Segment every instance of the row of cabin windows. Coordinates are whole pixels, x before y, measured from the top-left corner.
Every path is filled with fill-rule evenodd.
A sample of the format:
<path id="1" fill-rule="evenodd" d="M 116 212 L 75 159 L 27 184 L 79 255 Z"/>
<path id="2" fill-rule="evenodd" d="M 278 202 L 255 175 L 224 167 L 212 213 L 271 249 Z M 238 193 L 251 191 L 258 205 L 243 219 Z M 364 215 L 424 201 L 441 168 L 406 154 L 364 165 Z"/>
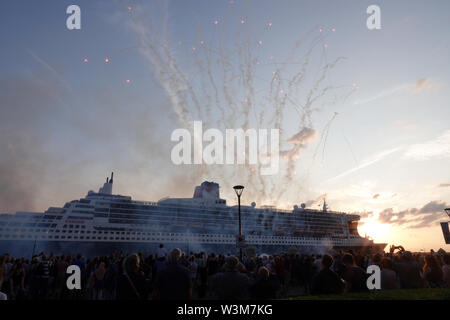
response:
<path id="1" fill-rule="evenodd" d="M 156 241 L 163 240 L 160 238 L 151 238 L 131 237 L 133 238 L 127 237 L 109 237 L 103 236 L 105 237 L 97 236 L 99 237 L 91 236 L 93 237 L 87 236 L 69 236 L 61 235 L 63 236 L 57 235 L 47 235 L 49 236 L 43 235 L 41 235 L 37 238 L 42 239 L 82 239 L 91 240 L 89 239 L 96 240 L 144 240 L 142 241 L 149 240 Z M 3 236 L 6 238 L 12 237 L 15 235 L 11 235 L 7 234 Z M 26 238 L 33 239 L 35 238 L 31 235 L 27 235 Z M 171 238 L 169 239 L 173 241 L 176 240 L 181 240 L 178 238 Z M 21 238 L 25 238 L 24 234 L 19 236 Z M 213 241 L 208 239 L 206 242 Z M 163 239 L 166 240 L 170 240 L 168 239 Z"/>
<path id="2" fill-rule="evenodd" d="M 130 239 L 130 237 L 111 237 L 110 235 L 109 240 L 153 240 L 153 241 L 157 240 L 180 240 L 179 236 L 175 238 L 166 239 L 157 238 L 133 237 Z M 262 240 L 261 243 L 264 244 L 289 244 L 293 242 L 291 241 L 287 240 Z M 40 235 L 39 238 L 42 239 L 72 239 L 72 236 L 68 236 L 62 235 L 61 237 L 58 235 L 52 236 L 54 235 L 45 236 L 47 235 Z M 204 239 L 205 238 L 215 237 L 217 238 L 222 237 L 226 237 L 226 235 L 208 235 L 202 234 L 204 235 L 200 235 L 205 242 L 213 241 L 213 239 Z M 99 237 L 93 236 L 91 237 L 86 235 L 86 239 L 108 240 L 108 237 L 104 236 L 105 237 L 97 236 Z M 85 239 L 85 236 L 74 236 L 73 239 Z M 6 238 L 13 237 L 13 234 L 5 234 L 4 237 Z M 27 238 L 33 239 L 34 237 L 31 235 L 27 235 Z M 25 238 L 25 235 L 20 235 L 20 238 Z M 175 236 L 174 234 L 170 234 L 170 236 Z M 60 232 L 57 229 L 56 232 Z M 69 231 L 70 234 L 73 231 Z M 91 233 L 88 230 L 87 233 Z"/>
<path id="3" fill-rule="evenodd" d="M 23 228 L 19 230 L 19 228 L 9 229 L 11 228 L 0 228 L 0 231 L 5 231 L 20 232 L 18 231 L 23 232 L 29 231 L 31 232 L 35 231 L 36 232 L 40 232 L 41 230 L 41 229 L 35 229 L 37 230 L 31 229 L 23 229 Z M 56 228 L 57 224 L 50 226 L 50 228 Z M 54 230 L 49 229 L 48 231 L 52 232 Z M 45 229 L 42 230 L 43 232 Z"/>
<path id="4" fill-rule="evenodd" d="M 92 233 L 93 234 L 108 234 L 115 235 L 113 234 L 120 235 L 139 235 L 148 236 L 163 235 L 160 233 L 154 233 L 136 232 L 102 231 L 92 231 L 76 230 L 75 233 L 80 233 L 84 234 L 85 232 L 88 234 Z M 14 229 L 6 228 L 0 228 L 0 233 L 1 231 L 20 232 L 42 232 L 41 229 L 26 229 L 12 228 Z M 207 234 L 197 235 L 203 238 L 208 237 L 206 238 L 215 237 L 228 237 L 228 235 L 219 234 L 215 235 Z M 61 232 L 58 228 L 57 230 L 49 229 L 48 232 L 53 233 L 53 232 L 58 233 L 62 232 L 63 233 L 73 233 L 73 230 L 69 230 L 67 231 L 64 229 Z M 52 224 L 50 228 L 56 228 L 57 224 Z M 168 236 L 177 236 L 173 233 L 169 233 Z M 75 225 L 75 229 L 80 229 L 79 225 Z M 82 225 L 81 229 L 86 229 L 86 226 Z M 67 229 L 67 224 L 62 227 Z M 71 229 L 73 228 L 73 225 L 69 225 Z M 42 231 L 46 231 L 44 228 Z"/>
<path id="5" fill-rule="evenodd" d="M 94 237 L 86 236 L 63 236 L 56 235 L 54 236 L 50 235 L 48 236 L 40 236 L 39 239 L 77 239 L 84 240 L 82 239 L 91 240 L 139 240 L 143 241 L 147 240 L 148 241 L 152 240 L 153 241 L 168 240 L 170 239 L 150 238 L 143 238 L 137 237 L 139 238 L 119 237 L 98 237 L 92 236 Z M 271 241 L 265 240 L 260 242 L 263 244 L 292 244 L 292 241 L 284 241 L 280 240 L 276 241 Z M 7 234 L 3 236 L 8 239 L 11 235 Z M 33 238 L 30 234 L 26 237 L 33 240 Z M 177 238 L 172 238 L 170 240 L 172 241 L 177 240 L 181 240 Z M 206 239 L 205 242 L 212 242 L 212 239 Z M 20 238 L 25 238 L 25 236 L 21 234 Z"/>
<path id="6" fill-rule="evenodd" d="M 123 234 L 131 235 L 129 234 L 135 235 L 133 234 L 140 235 L 150 235 L 150 233 L 146 233 L 124 232 L 116 232 L 110 231 L 112 232 L 104 231 L 91 231 L 87 230 L 87 231 L 82 230 L 80 231 L 68 230 L 62 229 L 64 230 L 58 230 L 60 229 L 55 230 L 49 229 L 48 232 L 53 233 L 53 232 L 58 233 L 62 232 L 63 233 L 76 233 L 78 232 L 84 234 L 85 232 L 88 234 L 92 233 L 93 234 L 112 234 L 120 235 L 118 234 L 125 235 Z M 2 231 L 23 232 L 29 231 L 30 232 L 41 232 L 41 229 L 20 229 L 16 228 L 12 229 L 8 228 L 2 229 L 4 228 L 0 228 L 0 231 Z M 85 229 L 85 226 L 82 226 L 82 229 Z M 151 233 L 151 235 L 156 235 L 155 233 Z"/>
<path id="7" fill-rule="evenodd" d="M 264 240 L 260 242 L 263 244 L 287 244 L 292 243 L 292 241 L 278 240 Z M 129 237 L 109 237 L 109 240 L 130 240 Z M 155 240 L 155 238 L 146 238 L 136 237 L 138 238 L 133 237 L 131 240 Z M 208 242 L 213 241 L 213 239 L 204 239 L 205 237 L 208 238 L 209 235 L 202 235 L 203 241 Z M 108 240 L 108 237 L 104 236 L 103 239 L 101 236 L 97 237 L 93 236 L 92 239 L 96 239 L 101 240 L 101 239 Z M 74 236 L 74 239 L 84 239 L 84 236 Z M 4 237 L 6 238 L 13 237 L 14 235 L 5 234 Z M 42 239 L 48 238 L 45 235 L 41 235 L 38 237 Z M 60 236 L 55 234 L 54 239 L 59 239 Z M 176 238 L 171 238 L 170 240 L 180 240 L 178 237 Z M 27 235 L 27 238 L 35 238 L 31 235 Z M 48 239 L 53 239 L 53 235 L 49 235 Z M 66 235 L 62 235 L 61 239 L 66 239 Z M 25 238 L 25 235 L 20 235 L 19 238 Z M 68 235 L 67 239 L 71 239 L 73 237 Z M 91 239 L 90 236 L 87 236 L 86 239 Z M 156 240 L 160 240 L 158 237 Z M 163 239 L 168 240 L 170 239 Z"/>
<path id="8" fill-rule="evenodd" d="M 78 225 L 74 225 L 70 224 L 70 225 L 65 224 L 64 226 L 63 224 L 63 228 L 75 228 L 79 229 L 80 228 L 84 229 L 87 227 L 84 225 L 80 225 L 82 226 Z"/>
<path id="9" fill-rule="evenodd" d="M 115 235 L 113 234 L 120 235 L 144 235 L 142 236 L 149 235 L 153 235 L 151 236 L 160 235 L 160 236 L 163 234 L 159 233 L 127 232 L 116 232 L 110 231 L 112 232 L 104 231 L 91 231 L 87 230 L 87 231 L 82 230 L 80 231 L 75 231 L 75 233 L 86 234 L 84 233 L 91 234 L 108 234 Z M 228 235 L 220 234 L 215 235 L 207 234 L 202 234 L 200 235 L 196 235 L 205 238 L 213 238 L 211 237 L 220 238 L 229 237 Z M 74 231 L 72 230 L 51 230 L 51 229 L 47 232 L 54 233 L 74 233 Z M 19 232 L 19 229 L 15 229 L 11 230 L 8 228 L 6 228 L 5 231 Z M 27 231 L 32 232 L 41 232 L 41 229 L 35 229 L 37 230 L 30 229 Z M 177 236 L 177 235 L 173 233 L 169 233 L 168 236 Z M 21 229 L 20 232 L 25 232 L 28 230 L 24 229 Z M 0 231 L 3 231 L 3 228 L 0 228 Z"/>
<path id="10" fill-rule="evenodd" d="M 10 227 L 36 227 L 49 228 L 53 228 L 57 226 L 57 224 L 43 223 L 22 223 L 24 224 L 18 223 L 11 223 L 7 226 Z M 7 228 L 4 230 L 9 230 L 9 228 Z"/>

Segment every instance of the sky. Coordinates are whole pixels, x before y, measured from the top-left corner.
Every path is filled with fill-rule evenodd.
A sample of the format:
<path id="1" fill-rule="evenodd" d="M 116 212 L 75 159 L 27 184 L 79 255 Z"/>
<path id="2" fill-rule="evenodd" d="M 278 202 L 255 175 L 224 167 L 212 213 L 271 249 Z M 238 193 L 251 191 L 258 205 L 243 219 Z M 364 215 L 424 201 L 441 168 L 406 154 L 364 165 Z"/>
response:
<path id="1" fill-rule="evenodd" d="M 237 203 L 231 186 L 239 183 L 245 186 L 243 204 L 272 205 L 287 208 L 304 203 L 311 208 L 319 208 L 325 198 L 331 210 L 361 214 L 359 232 L 381 242 L 403 246 L 410 250 L 450 249 L 444 242 L 439 223 L 447 218 L 442 209 L 450 206 L 450 125 L 449 86 L 450 26 L 448 1 L 310 1 L 290 0 L 268 1 L 211 0 L 133 1 L 46 1 L 2 0 L 0 6 L 0 165 L 0 212 L 39 211 L 85 196 L 88 190 L 97 189 L 112 170 L 115 174 L 114 192 L 142 200 L 157 200 L 163 197 L 191 197 L 195 186 L 205 180 L 219 182 L 222 196 L 231 204 Z M 255 165 L 175 165 L 171 159 L 171 133 L 178 128 L 191 129 L 192 121 L 202 121 L 204 127 L 222 130 L 238 128 L 280 129 L 280 172 L 270 176 L 261 176 Z M 81 30 L 68 30 L 66 8 L 74 3 L 81 8 Z M 381 29 L 368 30 L 366 8 L 374 3 L 381 8 Z"/>

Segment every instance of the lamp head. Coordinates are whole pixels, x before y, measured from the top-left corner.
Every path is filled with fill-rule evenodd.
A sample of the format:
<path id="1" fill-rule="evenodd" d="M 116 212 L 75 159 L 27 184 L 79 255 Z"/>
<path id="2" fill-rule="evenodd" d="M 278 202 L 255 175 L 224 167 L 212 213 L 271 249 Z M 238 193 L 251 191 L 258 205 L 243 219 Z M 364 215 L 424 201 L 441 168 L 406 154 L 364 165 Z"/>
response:
<path id="1" fill-rule="evenodd" d="M 244 187 L 245 186 L 239 185 L 234 186 L 233 188 L 235 191 L 238 197 L 240 197 L 243 191 Z"/>

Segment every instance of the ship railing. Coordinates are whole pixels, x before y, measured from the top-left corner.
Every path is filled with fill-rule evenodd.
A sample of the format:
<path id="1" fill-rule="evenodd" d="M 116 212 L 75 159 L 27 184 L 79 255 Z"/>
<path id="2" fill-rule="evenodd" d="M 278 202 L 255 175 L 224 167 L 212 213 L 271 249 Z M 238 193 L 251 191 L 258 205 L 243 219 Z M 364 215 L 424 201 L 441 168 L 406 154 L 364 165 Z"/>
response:
<path id="1" fill-rule="evenodd" d="M 200 203 L 191 204 L 185 203 L 181 204 L 173 203 L 164 203 L 152 202 L 136 200 L 140 204 L 155 206 L 160 206 L 165 208 L 180 209 L 187 208 L 187 207 L 191 208 L 198 209 L 208 208 L 210 206 L 199 204 Z M 243 212 L 251 212 L 254 210 L 261 212 L 275 212 L 286 213 L 290 214 L 300 212 L 305 212 L 314 214 L 315 213 L 324 213 L 323 211 L 314 209 L 296 210 L 280 209 L 254 208 L 256 209 L 250 208 L 243 208 Z M 238 209 L 238 206 L 232 206 L 223 208 L 219 206 L 214 208 L 214 210 L 229 211 L 233 211 Z M 351 215 L 344 212 L 334 211 L 329 210 L 325 213 L 340 215 Z"/>

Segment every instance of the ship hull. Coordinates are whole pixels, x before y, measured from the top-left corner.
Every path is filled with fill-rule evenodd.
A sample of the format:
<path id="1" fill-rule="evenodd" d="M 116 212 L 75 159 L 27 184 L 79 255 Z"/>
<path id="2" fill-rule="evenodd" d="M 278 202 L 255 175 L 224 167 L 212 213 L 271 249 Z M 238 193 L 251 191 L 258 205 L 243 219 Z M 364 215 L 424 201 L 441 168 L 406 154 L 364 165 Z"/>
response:
<path id="1" fill-rule="evenodd" d="M 57 241 L 37 240 L 36 242 L 32 240 L 0 240 L 0 254 L 8 253 L 14 256 L 19 257 L 31 258 L 33 254 L 37 254 L 41 252 L 48 254 L 52 253 L 56 255 L 75 255 L 79 253 L 86 257 L 91 257 L 105 255 L 109 255 L 116 252 L 121 252 L 127 254 L 139 252 L 145 255 L 154 254 L 160 243 L 154 242 L 120 242 L 100 241 L 96 242 L 82 241 Z M 312 245 L 265 245 L 251 244 L 247 247 L 253 247 L 256 254 L 277 254 L 291 252 L 305 253 L 309 254 L 316 253 L 332 253 L 341 250 L 345 251 L 350 250 L 372 253 L 384 250 L 385 244 L 336 246 Z M 200 252 L 222 254 L 239 254 L 239 249 L 233 244 L 172 242 L 164 244 L 167 249 L 179 248 L 186 253 L 192 252 L 196 253 Z"/>

